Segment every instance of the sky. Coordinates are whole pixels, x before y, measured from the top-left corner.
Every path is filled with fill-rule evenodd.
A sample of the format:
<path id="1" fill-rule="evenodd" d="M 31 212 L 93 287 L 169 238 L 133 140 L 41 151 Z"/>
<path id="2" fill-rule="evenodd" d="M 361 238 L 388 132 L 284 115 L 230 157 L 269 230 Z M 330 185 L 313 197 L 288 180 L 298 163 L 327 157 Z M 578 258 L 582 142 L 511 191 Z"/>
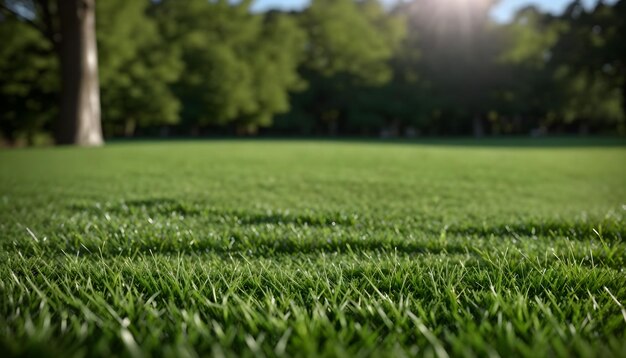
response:
<path id="1" fill-rule="evenodd" d="M 496 21 L 503 22 L 510 20 L 517 9 L 532 4 L 536 5 L 546 11 L 557 13 L 563 10 L 571 0 L 500 0 L 499 4 L 493 9 L 492 16 Z M 299 9 L 305 6 L 310 0 L 256 0 L 253 5 L 253 9 L 259 11 L 276 8 L 283 9 Z M 597 0 L 583 0 L 584 4 L 591 5 L 595 4 Z M 382 0 L 386 2 L 390 3 L 394 0 Z"/>

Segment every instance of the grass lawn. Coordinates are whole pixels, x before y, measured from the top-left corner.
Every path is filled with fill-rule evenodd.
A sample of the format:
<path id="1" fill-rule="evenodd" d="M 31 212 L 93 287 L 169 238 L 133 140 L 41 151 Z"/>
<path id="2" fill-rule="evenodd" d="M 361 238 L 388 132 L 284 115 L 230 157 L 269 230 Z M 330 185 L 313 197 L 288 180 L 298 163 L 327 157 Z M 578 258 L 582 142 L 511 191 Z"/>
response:
<path id="1" fill-rule="evenodd" d="M 626 145 L 570 141 L 561 146 L 500 142 L 471 145 L 462 142 L 396 143 L 285 141 L 152 142 L 120 143 L 96 149 L 56 148 L 1 151 L 0 160 L 0 355 L 101 356 L 119 355 L 216 356 L 532 356 L 626 356 Z"/>

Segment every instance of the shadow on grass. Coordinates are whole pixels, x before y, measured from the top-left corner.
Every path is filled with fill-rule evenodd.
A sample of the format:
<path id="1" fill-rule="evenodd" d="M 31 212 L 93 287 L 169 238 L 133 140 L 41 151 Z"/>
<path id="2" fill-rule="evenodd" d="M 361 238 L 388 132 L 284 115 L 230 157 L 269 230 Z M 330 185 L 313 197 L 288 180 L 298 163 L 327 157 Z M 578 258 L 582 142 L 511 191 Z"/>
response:
<path id="1" fill-rule="evenodd" d="M 567 238 L 580 240 L 597 239 L 601 238 L 613 241 L 622 241 L 626 236 L 626 227 L 621 220 L 567 220 L 547 219 L 543 220 L 529 219 L 487 225 L 476 223 L 448 225 L 442 222 L 438 223 L 428 222 L 426 218 L 408 217 L 397 219 L 381 218 L 345 212 L 294 212 L 287 210 L 252 211 L 214 208 L 202 203 L 185 202 L 166 198 L 151 198 L 146 199 L 91 205 L 69 205 L 72 211 L 98 217 L 113 215 L 126 219 L 136 219 L 180 216 L 202 218 L 202 222 L 226 225 L 232 227 L 273 225 L 277 226 L 314 227 L 338 227 L 347 228 L 352 227 L 356 230 L 392 230 L 399 228 L 401 232 L 417 232 L 437 236 L 443 234 L 468 237 L 482 236 L 529 237 L 537 236 L 553 238 Z"/>
<path id="2" fill-rule="evenodd" d="M 622 241 L 626 234 L 626 226 L 620 224 L 612 221 L 563 221 L 547 220 L 545 221 L 523 221 L 496 225 L 480 226 L 467 225 L 453 226 L 446 228 L 446 233 L 454 235 L 465 236 L 509 236 L 532 237 L 566 238 L 582 240 L 595 239 L 600 239 L 614 241 Z"/>
<path id="3" fill-rule="evenodd" d="M 80 215 L 87 214 L 81 219 L 100 228 L 89 232 L 82 230 L 82 221 L 53 232 L 48 241 L 18 240 L 2 245 L 6 252 L 18 251 L 29 255 L 107 257 L 133 257 L 156 254 L 173 255 L 177 254 L 194 255 L 214 254 L 224 256 L 239 255 L 267 257 L 286 255 L 371 253 L 382 254 L 395 252 L 407 255 L 455 255 L 484 256 L 484 247 L 514 248 L 517 242 L 528 240 L 540 240 L 546 242 L 569 239 L 588 242 L 603 239 L 592 246 L 599 252 L 592 255 L 600 262 L 604 253 L 609 259 L 606 265 L 619 268 L 626 260 L 626 252 L 621 253 L 626 227 L 620 220 L 603 221 L 522 221 L 491 225 L 446 225 L 439 223 L 421 226 L 418 218 L 401 218 L 393 220 L 329 212 L 301 213 L 285 211 L 267 211 L 263 212 L 228 210 L 221 210 L 196 203 L 163 198 L 146 199 L 94 205 L 71 205 L 70 209 Z M 192 221 L 195 233 L 179 225 L 168 226 L 171 218 L 178 215 L 193 215 L 197 221 Z M 146 222 L 146 216 L 164 224 L 160 226 L 140 226 L 133 223 Z M 200 230 L 206 225 L 212 226 L 213 234 Z M 589 254 L 580 251 L 581 259 Z M 119 231 L 118 223 L 127 228 Z M 479 246 L 473 239 L 482 240 Z"/>
<path id="4" fill-rule="evenodd" d="M 160 216 L 173 216 L 180 215 L 192 217 L 203 217 L 210 222 L 249 226 L 256 225 L 286 225 L 291 224 L 299 226 L 355 226 L 360 218 L 355 214 L 322 212 L 316 213 L 295 213 L 287 210 L 255 212 L 240 210 L 222 210 L 197 203 L 187 203 L 165 198 L 149 198 L 151 199 L 131 200 L 115 203 L 110 203 L 91 205 L 73 204 L 68 207 L 73 211 L 98 216 L 106 214 L 118 215 L 126 217 L 141 216 L 155 217 Z"/>
<path id="5" fill-rule="evenodd" d="M 160 240 L 156 238 L 147 240 L 128 240 L 123 247 L 113 243 L 105 243 L 89 240 L 39 243 L 35 244 L 31 242 L 15 242 L 10 245 L 5 245 L 5 249 L 16 249 L 29 255 L 65 255 L 73 257 L 133 257 L 145 255 L 173 255 L 216 254 L 222 256 L 242 255 L 254 257 L 271 257 L 275 256 L 325 253 L 334 254 L 383 253 L 396 252 L 400 254 L 468 254 L 472 251 L 462 244 L 442 244 L 436 241 L 431 242 L 421 241 L 387 241 L 374 239 L 368 240 L 360 240 L 352 238 L 343 240 L 302 240 L 286 237 L 279 237 L 252 241 L 235 235 L 228 239 L 210 239 L 192 240 L 185 245 L 175 240 Z"/>
<path id="6" fill-rule="evenodd" d="M 107 213 L 117 215 L 136 215 L 140 214 L 155 215 L 172 215 L 181 214 L 191 216 L 203 214 L 201 210 L 191 205 L 177 200 L 165 198 L 146 198 L 148 199 L 130 200 L 115 203 L 77 204 L 73 204 L 69 205 L 69 209 L 75 212 L 87 213 L 94 215 L 100 215 Z"/>
<path id="7" fill-rule="evenodd" d="M 523 148 L 574 148 L 597 147 L 626 147 L 626 138 L 612 137 L 547 137 L 543 138 L 521 137 L 502 137 L 480 138 L 435 138 L 413 139 L 348 140 L 347 141 L 357 141 L 369 143 L 380 143 L 435 146 L 464 147 Z"/>
<path id="8" fill-rule="evenodd" d="M 410 138 L 392 138 L 388 139 L 369 137 L 331 137 L 323 136 L 321 137 L 263 137 L 251 138 L 229 137 L 200 137 L 196 138 L 178 137 L 156 139 L 152 138 L 114 139 L 108 140 L 108 143 L 171 143 L 190 143 L 213 142 L 234 142 L 249 143 L 286 142 L 353 143 L 380 144 L 394 144 L 463 147 L 473 147 L 536 148 L 574 148 L 597 147 L 626 147 L 626 137 L 610 137 L 598 136 L 582 137 L 578 136 L 546 137 L 530 137 L 524 136 L 475 138 L 471 137 L 432 137 Z"/>
<path id="9" fill-rule="evenodd" d="M 450 264 L 457 264 L 460 257 L 470 258 L 488 266 L 494 264 L 494 258 L 503 257 L 520 262 L 529 259 L 520 251 L 499 249 L 491 250 L 474 248 L 471 244 L 458 242 L 454 243 L 435 240 L 386 241 L 374 239 L 362 240 L 353 239 L 332 241 L 315 240 L 295 241 L 290 238 L 277 238 L 248 244 L 244 241 L 231 244 L 222 241 L 202 240 L 191 245 L 181 245 L 175 241 L 128 242 L 123 248 L 109 245 L 99 247 L 95 242 L 84 242 L 73 244 L 50 243 L 43 245 L 30 242 L 14 243 L 12 247 L 4 247 L 6 252 L 17 250 L 25 257 L 40 257 L 53 259 L 64 257 L 75 259 L 83 258 L 92 259 L 137 258 L 151 256 L 179 257 L 180 255 L 202 257 L 214 257 L 223 259 L 242 258 L 280 258 L 289 257 L 306 259 L 312 255 L 330 255 L 329 260 L 336 255 L 355 255 L 367 258 L 396 254 L 413 258 L 417 262 L 430 256 L 451 260 Z M 595 251 L 591 260 L 588 252 L 574 252 L 558 255 L 544 255 L 535 264 L 558 262 L 562 264 L 591 268 L 600 267 L 622 270 L 626 261 L 626 252 L 615 246 L 612 252 Z"/>

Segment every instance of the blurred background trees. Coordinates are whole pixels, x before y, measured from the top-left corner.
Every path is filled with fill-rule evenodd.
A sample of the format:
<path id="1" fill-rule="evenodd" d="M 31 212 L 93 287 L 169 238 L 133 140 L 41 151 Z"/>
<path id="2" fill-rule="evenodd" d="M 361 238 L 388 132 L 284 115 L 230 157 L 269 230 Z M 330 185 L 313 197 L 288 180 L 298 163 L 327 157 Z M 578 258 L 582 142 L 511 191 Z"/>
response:
<path id="1" fill-rule="evenodd" d="M 509 23 L 495 23 L 489 16 L 494 0 L 480 0 L 448 2 L 432 0 L 402 1 L 389 8 L 375 0 L 314 0 L 300 12 L 251 12 L 251 1 L 203 0 L 96 0 L 96 22 L 103 131 L 106 137 L 228 135 L 324 135 L 398 137 L 402 136 L 465 135 L 626 134 L 626 27 L 626 0 L 600 2 L 589 9 L 574 0 L 561 15 L 546 14 L 533 7 L 522 8 Z M 34 144 L 53 133 L 59 112 L 62 79 L 55 45 L 41 30 L 46 20 L 35 1 L 0 0 L 0 131 L 4 144 Z"/>
<path id="2" fill-rule="evenodd" d="M 103 126 L 107 136 L 133 136 L 138 128 L 179 123 L 180 99 L 174 93 L 172 87 L 180 77 L 183 67 L 183 63 L 178 49 L 169 45 L 161 34 L 157 21 L 147 14 L 149 3 L 144 1 L 108 0 L 97 2 L 97 36 L 100 61 L 100 77 Z"/>

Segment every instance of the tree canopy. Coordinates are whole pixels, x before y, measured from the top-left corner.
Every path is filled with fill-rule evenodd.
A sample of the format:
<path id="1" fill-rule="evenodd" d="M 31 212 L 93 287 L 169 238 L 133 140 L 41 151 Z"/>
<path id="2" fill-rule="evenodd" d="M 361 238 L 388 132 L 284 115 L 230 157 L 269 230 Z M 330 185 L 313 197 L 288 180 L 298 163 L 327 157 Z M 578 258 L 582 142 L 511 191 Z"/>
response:
<path id="1" fill-rule="evenodd" d="M 407 0 L 390 7 L 376 0 L 314 0 L 302 11 L 253 12 L 250 1 L 204 0 L 110 0 L 97 2 L 96 22 L 103 129 L 106 137 L 164 135 L 242 135 L 261 134 L 406 136 L 425 135 L 481 135 L 567 133 L 626 133 L 626 54 L 625 43 L 626 1 L 600 2 L 590 8 L 575 0 L 560 14 L 545 13 L 534 7 L 522 8 L 509 23 L 496 23 L 489 16 L 494 0 L 480 0 L 453 7 L 436 0 Z M 5 143 L 35 142 L 39 135 L 52 132 L 60 90 L 59 63 L 54 53 L 55 41 L 46 35 L 44 13 L 38 2 L 1 0 L 0 13 L 0 131 Z"/>

